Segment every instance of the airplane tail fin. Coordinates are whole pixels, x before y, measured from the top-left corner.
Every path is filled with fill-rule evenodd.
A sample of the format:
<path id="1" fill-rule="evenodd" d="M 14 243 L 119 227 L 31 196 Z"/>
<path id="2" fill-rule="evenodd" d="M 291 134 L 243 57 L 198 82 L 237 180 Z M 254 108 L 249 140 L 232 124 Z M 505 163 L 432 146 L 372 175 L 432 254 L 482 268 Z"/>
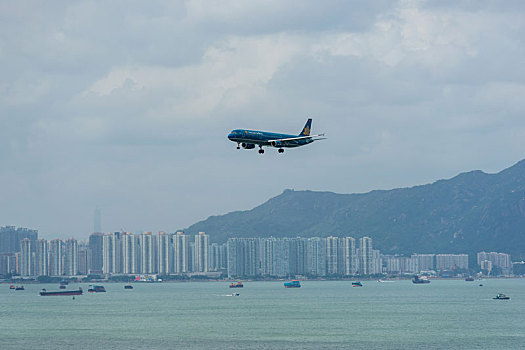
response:
<path id="1" fill-rule="evenodd" d="M 306 123 L 304 127 L 299 135 L 300 136 L 310 136 L 310 133 L 312 120 L 313 119 L 309 118 Z"/>

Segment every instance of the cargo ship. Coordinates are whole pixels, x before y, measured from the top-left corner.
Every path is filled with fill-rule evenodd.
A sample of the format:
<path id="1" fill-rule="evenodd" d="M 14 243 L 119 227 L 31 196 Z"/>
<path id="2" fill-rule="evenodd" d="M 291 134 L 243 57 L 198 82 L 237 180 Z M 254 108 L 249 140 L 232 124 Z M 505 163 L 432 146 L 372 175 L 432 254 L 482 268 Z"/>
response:
<path id="1" fill-rule="evenodd" d="M 301 286 L 299 281 L 297 280 L 293 280 L 289 282 L 285 282 L 284 285 L 285 288 L 300 288 Z"/>
<path id="2" fill-rule="evenodd" d="M 99 292 L 106 292 L 105 288 L 101 285 L 92 285 L 94 286 L 89 286 L 88 292 L 92 293 L 94 292 L 98 293 Z"/>
<path id="3" fill-rule="evenodd" d="M 40 295 L 41 296 L 61 296 L 82 295 L 83 293 L 82 287 L 77 290 L 72 290 L 52 291 L 46 291 L 46 289 L 41 289 L 43 290 L 39 293 Z"/>
<path id="4" fill-rule="evenodd" d="M 240 282 L 235 283 L 231 283 L 229 287 L 232 288 L 243 288 L 243 283 L 239 281 Z"/>

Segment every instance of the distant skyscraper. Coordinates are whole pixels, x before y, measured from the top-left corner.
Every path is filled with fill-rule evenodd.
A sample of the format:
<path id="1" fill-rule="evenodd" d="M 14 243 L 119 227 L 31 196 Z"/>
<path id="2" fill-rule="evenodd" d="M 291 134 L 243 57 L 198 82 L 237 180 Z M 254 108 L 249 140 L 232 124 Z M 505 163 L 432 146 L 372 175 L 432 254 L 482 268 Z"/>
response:
<path id="1" fill-rule="evenodd" d="M 36 243 L 35 258 L 35 271 L 37 276 L 49 276 L 48 266 L 49 268 L 48 256 L 49 258 L 48 244 L 47 240 L 43 239 L 38 239 Z"/>
<path id="2" fill-rule="evenodd" d="M 359 239 L 360 246 L 359 247 L 359 274 L 364 275 L 368 275 L 373 273 L 372 262 L 373 255 L 372 250 L 372 239 L 366 236 Z"/>
<path id="3" fill-rule="evenodd" d="M 49 241 L 49 272 L 50 276 L 61 276 L 64 274 L 63 265 L 63 244 L 62 240 L 58 239 L 53 240 Z"/>
<path id="4" fill-rule="evenodd" d="M 87 242 L 79 242 L 78 247 L 78 273 L 81 275 L 87 275 L 89 270 L 88 266 L 88 247 L 86 243 Z"/>
<path id="5" fill-rule="evenodd" d="M 116 268 L 118 259 L 116 246 L 117 242 L 115 235 L 111 233 L 107 234 L 102 236 L 103 247 L 103 263 L 102 270 L 104 274 L 109 274 L 118 272 Z"/>
<path id="6" fill-rule="evenodd" d="M 136 237 L 132 234 L 126 233 L 121 236 L 121 244 L 122 266 L 122 273 L 128 274 L 132 274 L 137 273 L 137 268 L 138 264 L 137 259 L 137 254 Z"/>
<path id="7" fill-rule="evenodd" d="M 89 240 L 89 273 L 99 274 L 102 273 L 103 267 L 103 233 L 97 232 L 90 235 Z"/>
<path id="8" fill-rule="evenodd" d="M 308 239 L 307 244 L 307 254 L 308 266 L 307 273 L 314 276 L 326 276 L 326 262 L 327 258 L 326 253 L 326 239 L 317 237 L 313 237 Z"/>
<path id="9" fill-rule="evenodd" d="M 177 232 L 173 237 L 174 262 L 174 272 L 178 274 L 188 273 L 189 272 L 189 241 L 188 236 L 181 232 Z"/>
<path id="10" fill-rule="evenodd" d="M 78 243 L 76 239 L 71 238 L 71 239 L 66 240 L 65 244 L 64 259 L 64 274 L 68 276 L 74 276 L 78 274 Z"/>
<path id="11" fill-rule="evenodd" d="M 94 215 L 93 230 L 94 233 L 98 233 L 102 232 L 101 225 L 101 211 L 99 207 L 97 206 L 94 211 Z"/>
<path id="12" fill-rule="evenodd" d="M 199 234 L 195 236 L 194 245 L 195 249 L 194 258 L 194 272 L 208 272 L 209 248 L 209 235 L 205 234 L 205 232 L 199 232 Z"/>
<path id="13" fill-rule="evenodd" d="M 33 249 L 31 240 L 28 238 L 24 238 L 20 243 L 20 275 L 25 276 L 34 276 L 34 268 Z"/>
<path id="14" fill-rule="evenodd" d="M 157 239 L 157 243 L 158 251 L 157 255 L 158 259 L 158 273 L 162 275 L 168 275 L 171 271 L 170 265 L 172 265 L 171 261 L 172 257 L 172 248 L 170 242 L 170 236 L 164 232 L 159 232 Z"/>

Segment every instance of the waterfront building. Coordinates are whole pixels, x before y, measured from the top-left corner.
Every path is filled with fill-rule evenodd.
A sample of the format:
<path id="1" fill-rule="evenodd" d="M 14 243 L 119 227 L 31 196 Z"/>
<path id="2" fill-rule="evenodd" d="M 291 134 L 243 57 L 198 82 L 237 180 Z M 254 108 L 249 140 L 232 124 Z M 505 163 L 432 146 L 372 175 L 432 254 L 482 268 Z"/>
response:
<path id="1" fill-rule="evenodd" d="M 307 273 L 313 276 L 326 276 L 326 240 L 318 237 L 313 237 L 307 239 L 307 261 L 308 265 L 307 269 Z"/>
<path id="2" fill-rule="evenodd" d="M 54 239 L 49 242 L 49 276 L 61 276 L 64 274 L 63 265 L 63 241 L 59 239 Z"/>
<path id="3" fill-rule="evenodd" d="M 359 239 L 359 275 L 368 275 L 373 273 L 372 260 L 373 256 L 372 255 L 372 239 L 366 236 Z"/>
<path id="4" fill-rule="evenodd" d="M 125 274 L 134 274 L 138 272 L 137 269 L 137 249 L 136 238 L 134 234 L 128 233 L 124 233 L 121 237 L 120 246 L 121 244 L 121 250 L 122 268 L 121 272 Z"/>
<path id="5" fill-rule="evenodd" d="M 210 246 L 209 271 L 215 271 L 222 270 L 227 268 L 227 253 L 226 244 L 212 243 Z"/>
<path id="6" fill-rule="evenodd" d="M 24 238 L 20 243 L 20 276 L 34 276 L 34 255 L 32 243 L 29 238 Z"/>
<path id="7" fill-rule="evenodd" d="M 91 234 L 89 238 L 89 253 L 88 257 L 89 263 L 89 273 L 94 274 L 99 274 L 103 272 L 103 239 L 104 235 L 100 232 L 96 232 Z"/>
<path id="8" fill-rule="evenodd" d="M 164 232 L 159 232 L 157 239 L 158 253 L 157 252 L 158 260 L 158 273 L 162 275 L 168 275 L 171 271 L 172 261 L 172 254 L 173 250 L 170 243 L 171 237 Z"/>
<path id="9" fill-rule="evenodd" d="M 436 257 L 436 270 L 449 270 L 464 269 L 468 269 L 468 254 L 438 254 L 434 257 Z"/>
<path id="10" fill-rule="evenodd" d="M 383 266 L 382 255 L 381 255 L 379 250 L 372 250 L 372 259 L 371 270 L 370 274 L 379 274 L 383 273 Z"/>
<path id="11" fill-rule="evenodd" d="M 424 271 L 428 271 L 435 270 L 435 254 L 412 254 L 412 258 L 416 259 L 417 269 L 416 273 L 417 272 Z"/>
<path id="12" fill-rule="evenodd" d="M 209 248 L 209 235 L 205 234 L 205 232 L 199 232 L 199 234 L 194 236 L 194 272 L 208 272 Z"/>
<path id="13" fill-rule="evenodd" d="M 16 253 L 0 253 L 0 275 L 5 275 L 12 274 L 16 273 L 18 269 Z"/>
<path id="14" fill-rule="evenodd" d="M 334 275 L 338 274 L 338 260 L 339 242 L 339 238 L 331 236 L 326 238 L 326 269 L 328 275 Z"/>
<path id="15" fill-rule="evenodd" d="M 88 258 L 88 246 L 85 241 L 81 241 L 79 242 L 78 243 L 78 274 L 81 275 L 87 275 L 89 271 Z"/>
<path id="16" fill-rule="evenodd" d="M 184 274 L 190 272 L 190 264 L 189 241 L 189 237 L 182 232 L 177 232 L 173 237 L 174 263 L 174 267 L 173 271 L 177 274 Z"/>
<path id="17" fill-rule="evenodd" d="M 102 254 L 103 258 L 102 271 L 105 275 L 106 274 L 118 273 L 117 267 L 117 263 L 118 259 L 116 246 L 117 244 L 117 240 L 114 234 L 109 233 L 102 236 Z"/>
<path id="18" fill-rule="evenodd" d="M 347 275 L 355 275 L 357 271 L 357 258 L 355 248 L 355 239 L 351 237 L 345 237 L 339 239 L 338 265 L 338 270 L 340 274 Z"/>
<path id="19" fill-rule="evenodd" d="M 307 239 L 298 237 L 299 238 L 289 238 L 285 239 L 286 241 L 288 253 L 288 262 L 287 275 L 303 275 L 307 273 Z"/>
<path id="20" fill-rule="evenodd" d="M 511 262 L 511 258 L 509 254 L 504 253 L 492 252 L 477 252 L 477 262 L 480 266 L 482 261 L 490 261 L 493 267 L 497 267 L 501 268 L 505 272 L 509 272 L 512 266 Z"/>
<path id="21" fill-rule="evenodd" d="M 234 278 L 240 276 L 255 276 L 259 274 L 259 270 L 258 266 L 259 260 L 259 239 L 255 238 L 230 238 L 227 243 L 228 255 L 228 278 Z"/>
<path id="22" fill-rule="evenodd" d="M 49 256 L 48 241 L 44 239 L 39 239 L 36 241 L 35 256 L 35 276 L 49 276 L 49 259 L 48 261 Z"/>
<path id="23" fill-rule="evenodd" d="M 33 247 L 38 237 L 38 231 L 26 228 L 18 228 L 14 226 L 5 226 L 0 228 L 0 253 L 16 253 L 21 251 L 20 243 L 24 238 L 28 238 L 32 243 Z"/>
<path id="24" fill-rule="evenodd" d="M 64 271 L 65 275 L 70 276 L 74 276 L 78 274 L 78 243 L 76 239 L 71 238 L 71 239 L 66 240 L 65 244 L 64 259 Z"/>
<path id="25" fill-rule="evenodd" d="M 139 245 L 140 243 L 141 259 L 141 266 L 140 273 L 147 274 L 156 273 L 156 240 L 153 236 L 151 232 L 145 232 L 140 235 Z"/>

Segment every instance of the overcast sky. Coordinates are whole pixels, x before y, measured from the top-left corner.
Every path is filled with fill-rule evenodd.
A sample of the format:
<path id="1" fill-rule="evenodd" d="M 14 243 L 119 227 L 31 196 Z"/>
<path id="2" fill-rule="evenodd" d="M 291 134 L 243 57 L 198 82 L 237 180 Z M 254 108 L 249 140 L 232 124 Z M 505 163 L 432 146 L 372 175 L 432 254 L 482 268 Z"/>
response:
<path id="1" fill-rule="evenodd" d="M 86 238 L 93 230 L 94 207 L 101 207 L 103 231 L 175 231 L 213 215 L 254 208 L 287 188 L 348 193 L 421 185 L 477 168 L 493 174 L 525 158 L 525 1 L 188 1 L 0 1 L 0 226 L 13 225 L 38 229 L 42 238 Z M 313 133 L 325 132 L 329 139 L 280 154 L 269 148 L 263 156 L 255 150 L 240 150 L 226 137 L 231 129 L 242 128 L 298 134 L 309 116 L 313 118 Z"/>

